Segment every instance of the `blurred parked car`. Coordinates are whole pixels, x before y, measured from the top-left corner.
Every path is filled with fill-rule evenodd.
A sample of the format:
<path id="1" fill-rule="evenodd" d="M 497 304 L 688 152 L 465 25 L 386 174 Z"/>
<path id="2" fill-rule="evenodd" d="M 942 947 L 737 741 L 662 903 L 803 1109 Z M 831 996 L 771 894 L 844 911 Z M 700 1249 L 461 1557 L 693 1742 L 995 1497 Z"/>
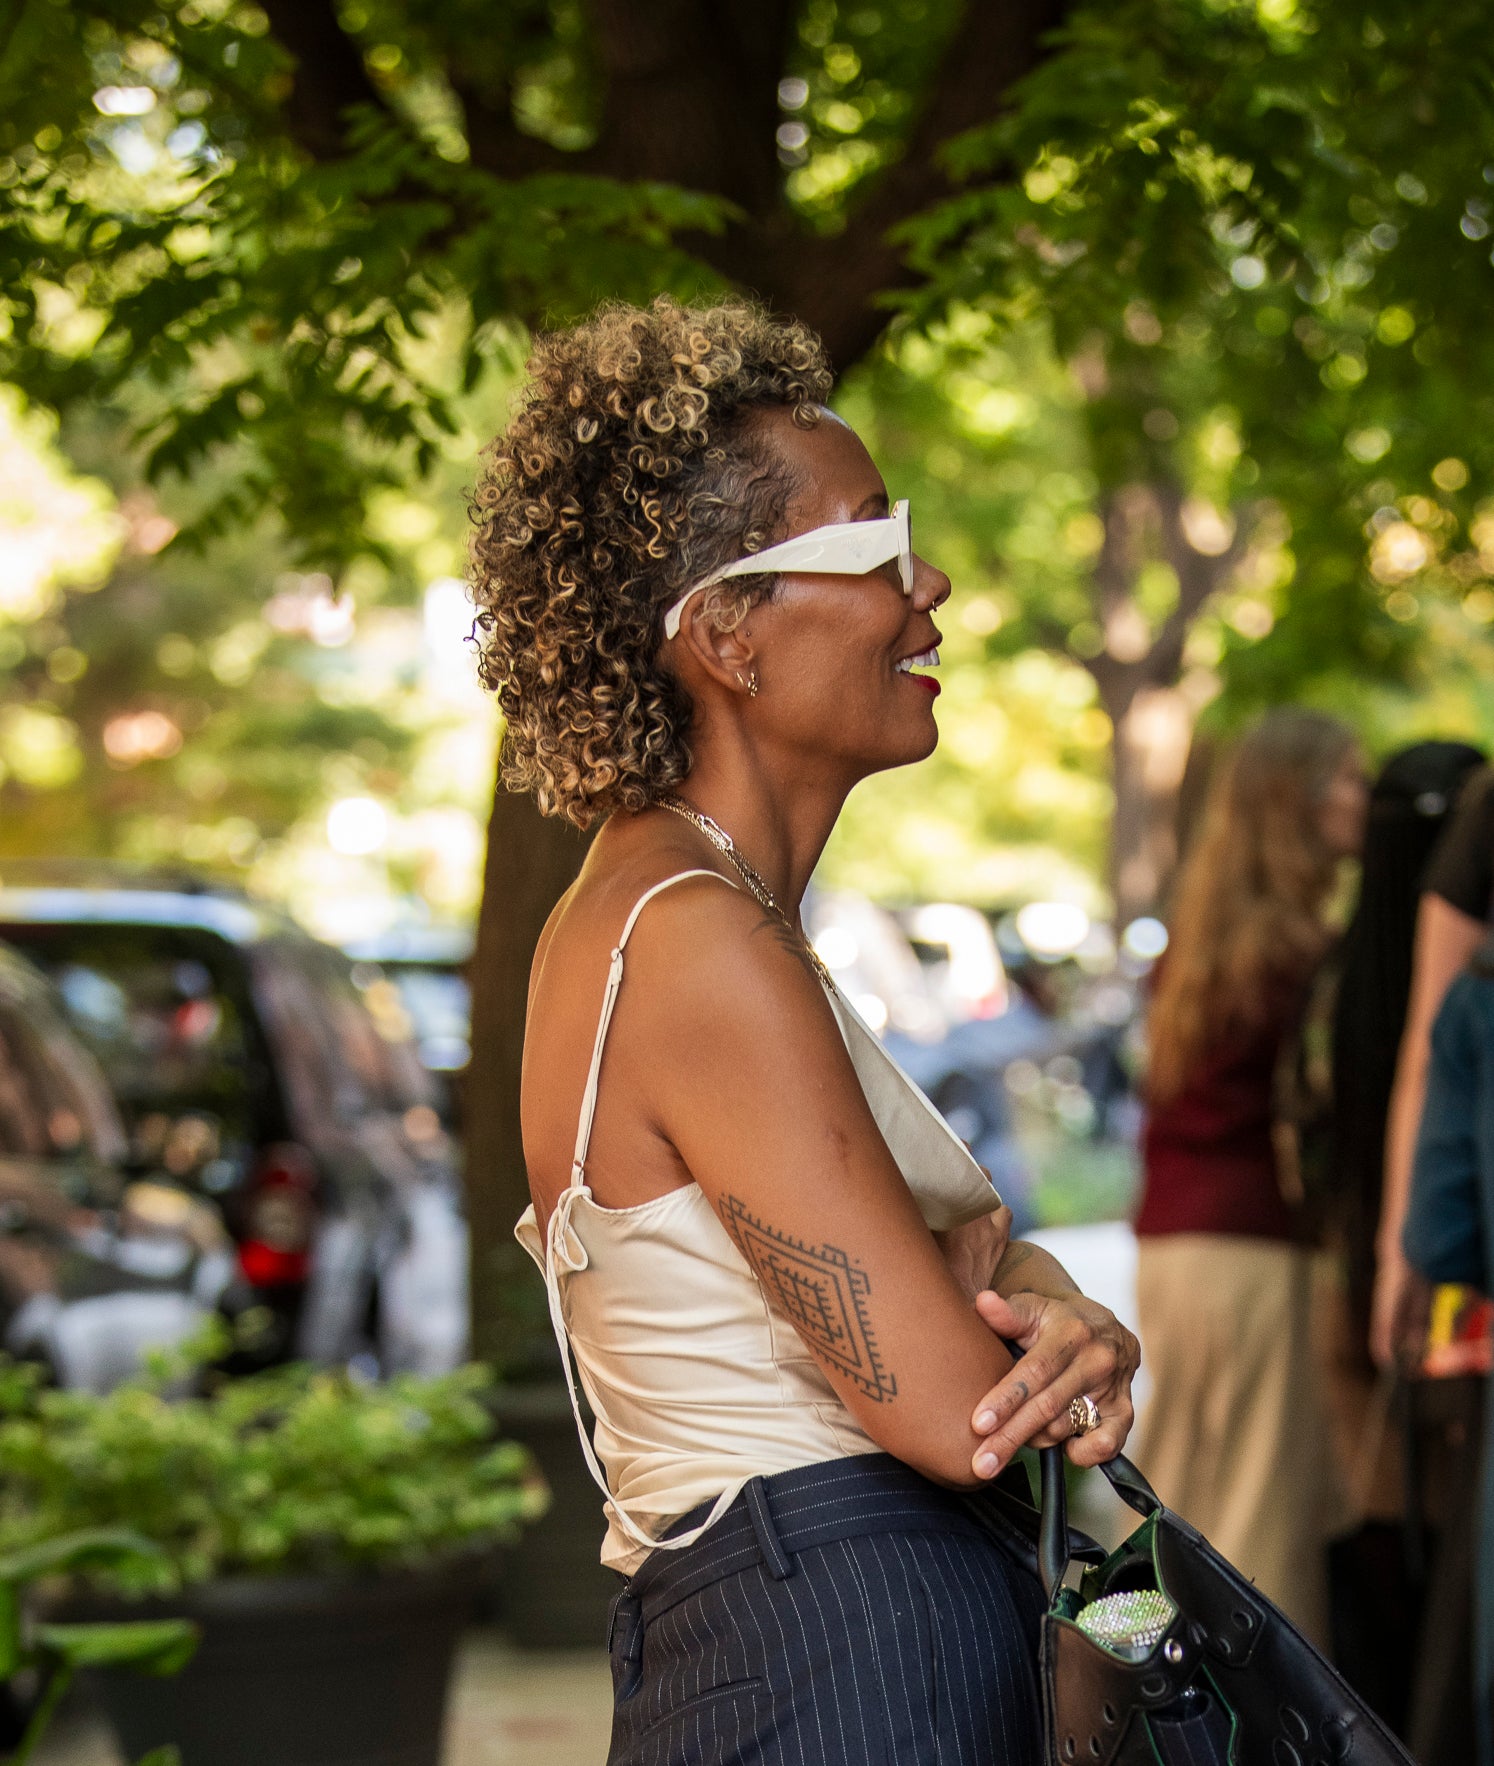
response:
<path id="1" fill-rule="evenodd" d="M 424 1067 L 433 1075 L 438 1107 L 447 1128 L 455 1131 L 459 1122 L 460 1083 L 470 1057 L 471 994 L 468 973 L 473 947 L 472 933 L 464 927 L 406 926 L 344 943 L 343 950 L 354 962 L 353 977 L 362 986 L 380 977 L 393 984 L 410 1023 L 414 1047 Z"/>
<path id="2" fill-rule="evenodd" d="M 97 1061 L 68 1024 L 53 988 L 17 954 L 0 946 L 0 1342 L 8 1353 L 45 1364 L 61 1384 L 103 1392 L 140 1369 L 145 1351 L 177 1344 L 201 1326 L 222 1300 L 235 1276 L 231 1248 L 216 1211 L 167 1181 L 132 1179 L 126 1171 L 126 1132 Z"/>
<path id="3" fill-rule="evenodd" d="M 1042 903 L 996 923 L 969 905 L 933 901 L 890 911 L 852 892 L 811 888 L 803 914 L 813 946 L 860 1014 L 987 1169 L 1023 1231 L 1055 1211 L 1063 1219 L 1090 1219 L 1124 1212 L 1130 1187 L 1137 1109 L 1123 1052 L 1136 1009 L 1136 978 L 1141 972 L 1108 934 L 1079 909 Z M 1035 933 L 1064 940 L 1060 948 L 1029 944 L 1015 928 L 1018 921 Z"/>
<path id="4" fill-rule="evenodd" d="M 924 1042 L 933 1042 L 947 1030 L 950 1018 L 936 986 L 896 917 L 886 909 L 855 892 L 811 887 L 803 903 L 803 926 L 815 950 L 864 1021 L 879 1035 L 890 1032 Z"/>
<path id="5" fill-rule="evenodd" d="M 212 1203 L 233 1239 L 239 1275 L 264 1321 L 257 1359 L 368 1360 L 382 1370 L 441 1371 L 461 1361 L 466 1349 L 466 1250 L 454 1146 L 441 1121 L 431 1080 L 416 1058 L 398 991 L 374 969 L 355 977 L 349 960 L 281 917 L 240 897 L 205 888 L 0 887 L 0 933 L 51 977 L 74 1025 L 101 1063 L 124 1113 L 131 1169 L 161 1169 L 182 1192 Z"/>

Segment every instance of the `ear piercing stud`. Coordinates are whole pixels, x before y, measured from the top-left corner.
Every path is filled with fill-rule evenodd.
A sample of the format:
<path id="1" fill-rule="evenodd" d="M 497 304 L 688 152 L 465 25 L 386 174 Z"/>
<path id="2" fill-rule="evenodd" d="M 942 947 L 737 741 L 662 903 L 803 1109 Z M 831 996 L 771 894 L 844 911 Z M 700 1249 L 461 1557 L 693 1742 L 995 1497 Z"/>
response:
<path id="1" fill-rule="evenodd" d="M 744 684 L 739 670 L 736 675 L 738 682 L 745 685 L 745 689 L 750 697 L 756 697 L 758 693 L 758 678 L 756 670 L 751 670 L 747 680 Z"/>

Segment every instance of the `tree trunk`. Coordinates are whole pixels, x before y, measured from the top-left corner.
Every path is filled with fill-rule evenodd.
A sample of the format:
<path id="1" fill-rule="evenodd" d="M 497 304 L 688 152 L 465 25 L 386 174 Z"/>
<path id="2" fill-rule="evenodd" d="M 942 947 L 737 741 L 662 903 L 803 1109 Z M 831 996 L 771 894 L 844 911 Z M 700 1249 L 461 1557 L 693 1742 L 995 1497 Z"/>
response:
<path id="1" fill-rule="evenodd" d="M 566 823 L 540 815 L 530 798 L 510 793 L 499 784 L 490 818 L 482 900 L 473 965 L 472 1054 L 463 1095 L 466 1189 L 471 1242 L 471 1299 L 474 1354 L 518 1371 L 548 1337 L 544 1299 L 537 1276 L 511 1234 L 529 1198 L 520 1127 L 520 1076 L 529 972 L 538 938 L 555 903 L 576 877 L 589 842 Z"/>
<path id="2" fill-rule="evenodd" d="M 1227 519 L 1210 510 L 1189 509 L 1176 482 L 1121 485 L 1101 498 L 1104 538 L 1092 579 L 1093 606 L 1105 648 L 1085 660 L 1112 728 L 1112 779 L 1115 798 L 1108 871 L 1117 928 L 1160 909 L 1179 856 L 1179 801 L 1199 699 L 1184 664 L 1186 642 L 1194 621 L 1233 571 L 1247 546 L 1251 522 L 1245 513 Z M 1140 576 L 1149 556 L 1166 563 L 1178 581 L 1177 602 L 1159 622 L 1146 617 L 1139 593 Z"/>
<path id="3" fill-rule="evenodd" d="M 1113 781 L 1115 802 L 1110 851 L 1110 879 L 1118 930 L 1140 915 L 1157 913 L 1178 857 L 1178 801 L 1189 745 L 1194 711 L 1176 685 L 1143 686 L 1113 716 Z"/>

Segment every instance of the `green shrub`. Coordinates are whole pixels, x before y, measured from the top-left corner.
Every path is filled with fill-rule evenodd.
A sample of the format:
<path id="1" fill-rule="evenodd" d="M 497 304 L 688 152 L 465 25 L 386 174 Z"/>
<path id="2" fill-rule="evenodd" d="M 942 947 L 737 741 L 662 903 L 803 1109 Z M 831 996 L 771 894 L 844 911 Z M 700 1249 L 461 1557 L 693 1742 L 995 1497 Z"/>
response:
<path id="1" fill-rule="evenodd" d="M 495 1439 L 491 1374 L 475 1365 L 441 1377 L 398 1376 L 385 1383 L 365 1383 L 341 1371 L 295 1366 L 219 1383 L 201 1396 L 168 1396 L 180 1369 L 166 1366 L 105 1396 L 45 1389 L 31 1368 L 0 1361 L 0 1552 L 14 1551 L 75 1530 L 125 1528 L 161 1547 L 161 1557 L 125 1557 L 89 1572 L 92 1585 L 124 1593 L 164 1592 L 219 1576 L 289 1574 L 416 1565 L 491 1547 L 544 1511 L 549 1496 L 525 1448 Z"/>

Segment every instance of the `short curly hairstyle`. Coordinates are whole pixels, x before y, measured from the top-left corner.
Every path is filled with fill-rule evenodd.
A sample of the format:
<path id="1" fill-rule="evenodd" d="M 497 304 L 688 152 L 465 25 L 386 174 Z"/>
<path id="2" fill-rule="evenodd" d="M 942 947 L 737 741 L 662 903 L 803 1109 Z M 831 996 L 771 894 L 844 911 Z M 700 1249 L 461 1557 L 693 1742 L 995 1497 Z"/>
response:
<path id="1" fill-rule="evenodd" d="M 642 810 L 689 774 L 692 702 L 661 657 L 663 610 L 703 575 L 772 542 L 781 532 L 794 481 L 754 436 L 753 414 L 777 406 L 807 426 L 817 421 L 833 380 L 821 343 L 810 330 L 741 300 L 695 309 L 661 297 L 648 308 L 608 305 L 583 324 L 538 338 L 529 365 L 530 384 L 505 432 L 491 445 L 471 500 L 470 576 L 483 682 L 496 692 L 505 720 L 501 776 L 510 789 L 532 791 L 542 811 L 584 828 L 615 810 Z M 766 574 L 732 579 L 706 595 L 707 611 L 727 630 L 776 589 L 777 577 Z"/>

